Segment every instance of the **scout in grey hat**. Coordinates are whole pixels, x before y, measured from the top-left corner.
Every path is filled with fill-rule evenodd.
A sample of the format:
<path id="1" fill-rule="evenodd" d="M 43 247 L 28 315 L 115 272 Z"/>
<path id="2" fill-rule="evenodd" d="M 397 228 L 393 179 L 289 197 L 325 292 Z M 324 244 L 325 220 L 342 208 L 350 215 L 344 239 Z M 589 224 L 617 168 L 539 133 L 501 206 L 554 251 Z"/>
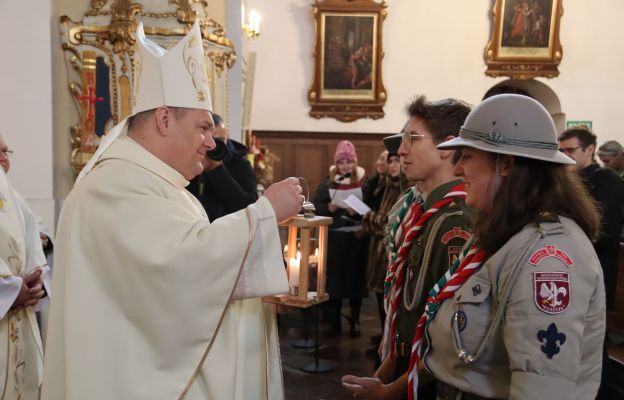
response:
<path id="1" fill-rule="evenodd" d="M 436 146 L 445 149 L 461 148 L 461 155 L 453 173 L 462 178 L 466 193 L 466 203 L 477 210 L 472 226 L 472 236 L 458 262 L 431 289 L 427 312 L 421 319 L 426 337 L 422 362 L 438 381 L 439 398 L 502 399 L 532 399 L 545 398 L 595 399 L 600 382 L 603 344 L 605 332 L 605 290 L 601 266 L 590 241 L 598 236 L 600 223 L 597 209 L 579 177 L 567 166 L 575 162 L 558 151 L 556 131 L 548 112 L 537 101 L 524 96 L 505 94 L 487 98 L 468 115 L 458 137 Z"/>
<path id="2" fill-rule="evenodd" d="M 436 147 L 440 149 L 445 149 L 461 147 L 470 147 L 492 153 L 505 154 L 564 164 L 574 164 L 575 161 L 558 151 L 557 133 L 552 119 L 548 112 L 540 103 L 533 99 L 525 96 L 512 94 L 503 94 L 488 98 L 477 106 L 468 116 L 460 131 L 459 137 L 445 142 Z"/>

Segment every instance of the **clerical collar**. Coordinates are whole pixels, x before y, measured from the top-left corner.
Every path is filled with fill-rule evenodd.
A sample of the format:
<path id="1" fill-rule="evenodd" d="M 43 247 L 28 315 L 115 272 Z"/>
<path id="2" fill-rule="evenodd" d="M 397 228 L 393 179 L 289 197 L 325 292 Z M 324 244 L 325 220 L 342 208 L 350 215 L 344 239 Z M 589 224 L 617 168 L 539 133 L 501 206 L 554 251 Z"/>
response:
<path id="1" fill-rule="evenodd" d="M 159 176 L 179 189 L 185 188 L 190 183 L 179 172 L 161 160 L 131 138 L 126 135 L 122 135 L 113 142 L 110 146 L 103 154 L 98 164 L 107 159 L 125 159 Z"/>

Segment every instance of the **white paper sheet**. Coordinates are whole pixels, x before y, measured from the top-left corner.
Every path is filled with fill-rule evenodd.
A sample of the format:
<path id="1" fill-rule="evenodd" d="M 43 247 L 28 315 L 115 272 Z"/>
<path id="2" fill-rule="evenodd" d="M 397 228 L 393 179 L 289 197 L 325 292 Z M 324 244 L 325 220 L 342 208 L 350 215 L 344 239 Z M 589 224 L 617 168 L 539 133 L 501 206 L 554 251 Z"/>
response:
<path id="1" fill-rule="evenodd" d="M 343 201 L 351 208 L 361 215 L 364 215 L 372 210 L 369 207 L 362 201 L 357 197 L 352 194 Z"/>
<path id="2" fill-rule="evenodd" d="M 362 198 L 362 189 L 359 187 L 356 188 L 343 190 L 329 189 L 330 197 L 331 199 L 330 204 L 334 204 L 341 208 L 345 209 L 349 207 L 345 202 L 348 197 L 352 195 L 358 198 Z"/>

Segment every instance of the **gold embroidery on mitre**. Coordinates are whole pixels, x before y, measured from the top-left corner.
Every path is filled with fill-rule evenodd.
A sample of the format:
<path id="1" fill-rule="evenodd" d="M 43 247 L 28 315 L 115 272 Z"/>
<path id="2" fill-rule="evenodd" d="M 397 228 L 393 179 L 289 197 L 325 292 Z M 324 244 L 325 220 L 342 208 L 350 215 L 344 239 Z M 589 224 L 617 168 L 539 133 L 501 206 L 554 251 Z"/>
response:
<path id="1" fill-rule="evenodd" d="M 139 88 L 140 77 L 142 69 L 142 52 L 138 51 L 136 56 L 132 63 L 133 73 L 133 77 L 132 100 L 132 108 L 133 110 L 136 106 L 137 99 Z"/>
<path id="2" fill-rule="evenodd" d="M 194 88 L 197 90 L 197 98 L 199 102 L 207 102 L 207 95 L 204 89 L 207 85 L 207 72 L 203 55 L 201 51 L 190 51 L 201 41 L 196 37 L 191 37 L 184 47 L 183 54 L 184 63 L 187 70 L 191 77 Z M 199 54 L 203 57 L 198 57 Z"/>

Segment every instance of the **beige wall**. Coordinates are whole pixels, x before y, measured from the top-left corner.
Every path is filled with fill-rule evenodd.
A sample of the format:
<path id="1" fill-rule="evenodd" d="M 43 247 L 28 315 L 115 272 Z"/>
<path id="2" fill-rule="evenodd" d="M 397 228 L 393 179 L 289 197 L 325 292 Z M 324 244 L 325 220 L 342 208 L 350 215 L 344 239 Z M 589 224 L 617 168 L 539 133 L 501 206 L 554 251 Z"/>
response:
<path id="1" fill-rule="evenodd" d="M 388 0 L 388 16 L 384 25 L 384 42 L 383 79 L 388 95 L 385 111 L 386 117 L 378 121 L 362 120 L 346 124 L 332 119 L 318 120 L 308 117 L 307 91 L 312 81 L 314 35 L 310 1 L 292 0 L 269 1 L 247 0 L 248 9 L 256 8 L 262 15 L 261 36 L 249 43 L 248 50 L 258 52 L 252 128 L 259 130 L 290 130 L 344 132 L 396 132 L 405 120 L 404 105 L 412 96 L 423 93 L 432 98 L 457 97 L 476 104 L 489 88 L 505 78 L 486 78 L 483 51 L 489 39 L 489 11 L 492 5 L 491 0 Z M 624 54 L 621 49 L 624 38 L 624 30 L 619 28 L 624 11 L 624 3 L 620 0 L 604 0 L 597 2 L 563 0 L 564 12 L 561 30 L 563 58 L 558 79 L 539 79 L 553 89 L 559 98 L 563 112 L 570 120 L 592 120 L 600 141 L 622 138 L 619 117 L 624 111 L 624 103 L 620 98 L 624 90 L 624 80 L 620 78 L 624 67 Z"/>
<path id="2" fill-rule="evenodd" d="M 0 37 L 2 37 L 0 71 L 0 130 L 10 148 L 14 149 L 9 177 L 13 184 L 48 227 L 52 228 L 54 224 L 55 207 L 52 176 L 53 160 L 52 119 L 53 111 L 50 38 L 49 22 L 51 13 L 51 2 L 30 0 L 0 2 Z"/>

